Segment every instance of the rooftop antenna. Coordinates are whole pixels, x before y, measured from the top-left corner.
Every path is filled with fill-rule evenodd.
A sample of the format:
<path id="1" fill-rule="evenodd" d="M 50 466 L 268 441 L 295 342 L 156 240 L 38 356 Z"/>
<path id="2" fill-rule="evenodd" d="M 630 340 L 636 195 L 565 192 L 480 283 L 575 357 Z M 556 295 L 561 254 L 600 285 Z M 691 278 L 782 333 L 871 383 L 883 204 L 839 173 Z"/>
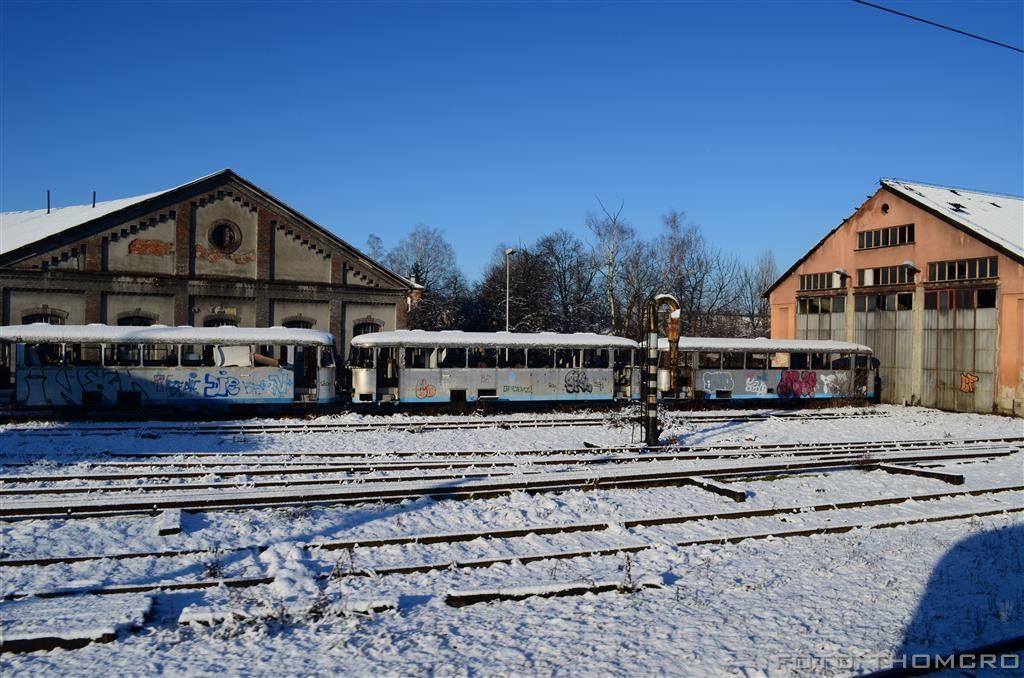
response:
<path id="1" fill-rule="evenodd" d="M 95 208 L 96 204 L 96 193 L 95 189 L 92 193 L 92 207 Z"/>
<path id="2" fill-rule="evenodd" d="M 49 214 L 51 210 L 50 209 L 50 201 L 51 203 L 50 196 L 50 191 L 51 190 L 47 189 L 47 214 Z"/>

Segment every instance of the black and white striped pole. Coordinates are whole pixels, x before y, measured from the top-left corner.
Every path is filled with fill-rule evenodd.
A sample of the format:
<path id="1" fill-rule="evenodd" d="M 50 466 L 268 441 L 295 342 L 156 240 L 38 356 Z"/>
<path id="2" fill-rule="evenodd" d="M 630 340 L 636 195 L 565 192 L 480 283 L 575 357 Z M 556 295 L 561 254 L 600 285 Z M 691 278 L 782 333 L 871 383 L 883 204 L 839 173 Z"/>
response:
<path id="1" fill-rule="evenodd" d="M 678 344 L 679 338 L 680 308 L 677 300 L 670 294 L 657 294 L 650 297 L 647 304 L 647 352 L 646 361 L 647 367 L 645 397 L 645 437 L 647 446 L 655 446 L 659 445 L 660 431 L 657 406 L 658 382 L 658 344 L 659 336 L 657 312 L 661 305 L 667 305 L 670 309 L 668 340 L 668 365 L 670 389 L 674 396 Z"/>

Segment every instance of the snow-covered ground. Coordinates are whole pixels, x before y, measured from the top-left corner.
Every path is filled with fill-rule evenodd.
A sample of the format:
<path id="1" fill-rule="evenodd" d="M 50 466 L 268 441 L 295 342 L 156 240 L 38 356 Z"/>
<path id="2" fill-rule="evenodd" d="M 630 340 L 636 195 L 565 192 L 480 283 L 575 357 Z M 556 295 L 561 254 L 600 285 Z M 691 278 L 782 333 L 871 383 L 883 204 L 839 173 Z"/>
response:
<path id="1" fill-rule="evenodd" d="M 194 582 L 213 578 L 268 577 L 272 583 L 257 586 L 47 599 L 24 597 L 0 603 L 0 631 L 7 637 L 38 637 L 50 617 L 71 638 L 121 631 L 114 643 L 0 656 L 0 670 L 27 674 L 176 673 L 516 674 L 844 675 L 888 667 L 896 655 L 954 651 L 1024 634 L 1024 512 L 1001 512 L 1024 506 L 1022 490 L 926 499 L 931 495 L 1024 485 L 1024 453 L 928 466 L 964 476 L 964 484 L 859 469 L 733 479 L 728 485 L 747 492 L 742 504 L 693 486 L 577 490 L 448 501 L 427 499 L 349 506 L 296 506 L 184 514 L 181 534 L 160 536 L 153 515 L 0 522 L 0 560 L 190 550 L 194 553 L 0 568 L 0 593 L 6 596 L 70 589 Z M 314 467 L 337 462 L 326 454 L 348 452 L 384 465 L 412 451 L 435 461 L 451 451 L 487 451 L 491 460 L 515 461 L 512 474 L 539 472 L 515 451 L 577 449 L 585 442 L 614 446 L 638 442 L 638 431 L 627 424 L 549 428 L 196 435 L 161 430 L 167 423 L 129 426 L 115 435 L 94 435 L 80 422 L 67 436 L 42 437 L 33 423 L 0 427 L 0 475 L 8 476 L 140 471 L 146 462 L 193 462 L 195 452 L 217 452 L 204 465 L 293 461 Z M 783 416 L 756 421 L 701 421 L 701 415 L 667 414 L 663 442 L 705 446 L 854 441 L 951 440 L 1024 436 L 1021 420 L 910 408 L 878 407 L 867 417 L 824 419 Z M 540 532 L 516 536 L 333 549 L 316 544 L 523 528 Z M 839 527 L 981 513 L 980 517 L 835 533 Z M 447 595 L 499 591 L 518 599 L 451 607 Z M 826 504 L 911 495 L 919 501 L 826 511 Z M 318 422 L 404 422 L 410 418 L 347 415 L 321 418 Z M 612 583 L 623 590 L 552 597 L 529 596 Z M 791 507 L 796 511 L 740 518 L 730 512 Z M 366 481 L 350 474 L 311 476 L 340 484 Z M 781 538 L 784 532 L 811 528 L 833 533 Z M 381 574 L 386 568 L 433 565 L 405 574 Z M 39 482 L 29 487 L 72 487 L 77 480 Z M 691 542 L 742 536 L 757 537 L 729 544 Z M 231 478 L 241 488 L 266 476 Z M 490 567 L 445 566 L 494 559 Z M 219 482 L 214 474 L 179 482 Z M 25 490 L 19 483 L 2 483 L 0 490 Z M 666 524 L 628 524 L 661 517 Z"/>

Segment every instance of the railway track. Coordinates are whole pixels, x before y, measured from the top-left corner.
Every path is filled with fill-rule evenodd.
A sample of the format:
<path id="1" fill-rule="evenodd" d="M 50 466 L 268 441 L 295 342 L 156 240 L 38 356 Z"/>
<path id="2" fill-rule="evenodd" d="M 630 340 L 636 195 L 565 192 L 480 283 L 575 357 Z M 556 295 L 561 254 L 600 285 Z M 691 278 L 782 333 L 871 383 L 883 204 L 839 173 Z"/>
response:
<path id="1" fill-rule="evenodd" d="M 959 461 L 1011 455 L 1018 450 L 1009 447 L 968 450 L 903 450 L 873 457 L 864 454 L 832 455 L 809 459 L 717 460 L 708 465 L 696 459 L 659 461 L 651 460 L 621 462 L 613 467 L 599 457 L 599 465 L 582 470 L 494 475 L 474 478 L 454 474 L 398 480 L 386 478 L 340 484 L 338 479 L 325 479 L 297 487 L 238 488 L 236 484 L 212 491 L 187 487 L 144 495 L 123 493 L 124 488 L 106 489 L 83 496 L 61 495 L 59 501 L 32 499 L 7 499 L 0 506 L 0 518 L 9 520 L 31 518 L 62 518 L 148 512 L 169 509 L 201 511 L 258 507 L 327 504 L 350 504 L 379 501 L 396 501 L 426 497 L 457 499 L 498 495 L 513 492 L 541 492 L 620 487 L 653 486 L 692 482 L 700 477 L 778 473 L 794 473 L 853 467 L 872 468 L 880 464 L 917 463 L 928 461 Z"/>
<path id="2" fill-rule="evenodd" d="M 497 565 L 527 564 L 541 561 L 610 556 L 639 552 L 667 545 L 679 548 L 713 544 L 734 544 L 749 540 L 777 539 L 848 532 L 855 529 L 879 529 L 1022 512 L 1024 508 L 1019 496 L 1009 503 L 1001 495 L 1022 493 L 1024 485 L 974 489 L 968 491 L 887 497 L 874 497 L 838 503 L 802 505 L 710 513 L 653 516 L 621 520 L 617 524 L 630 531 L 710 521 L 713 528 L 761 518 L 822 515 L 821 524 L 790 527 L 783 523 L 776 527 L 734 531 L 665 541 L 662 534 L 633 534 L 631 538 L 597 548 L 568 548 L 564 550 L 524 552 L 519 550 L 494 557 L 458 560 L 449 559 L 399 563 L 385 562 L 321 575 L 322 580 L 332 576 L 382 576 L 481 568 Z M 372 538 L 311 542 L 303 546 L 316 559 L 320 552 L 360 549 L 366 551 L 394 546 L 438 545 L 515 539 L 532 535 L 566 535 L 609 530 L 609 523 L 575 523 L 435 534 L 407 535 L 380 539 Z M 54 598 L 85 594 L 104 595 L 161 591 L 196 590 L 221 586 L 244 587 L 270 583 L 274 577 L 260 576 L 208 577 L 196 580 L 65 588 L 40 591 L 10 592 L 3 597 L 8 601 L 30 596 Z M 212 554 L 210 550 L 189 550 L 8 560 L 0 561 L 0 567 L 13 567 L 64 565 L 100 560 L 123 560 L 135 558 L 176 558 Z M 855 516 L 860 508 L 936 502 L 945 511 L 914 512 L 884 520 L 842 517 L 845 512 Z M 219 553 L 221 557 L 243 552 L 260 553 L 272 545 L 260 545 Z M 958 507 L 958 502 L 979 497 L 981 501 Z"/>
<path id="3" fill-rule="evenodd" d="M 796 450 L 786 453 L 772 452 L 752 454 L 746 451 L 695 453 L 691 452 L 623 453 L 620 448 L 586 449 L 590 454 L 499 457 L 475 459 L 373 461 L 311 466 L 307 464 L 286 465 L 194 464 L 191 470 L 178 470 L 180 466 L 145 465 L 146 471 L 64 474 L 0 476 L 0 497 L 95 493 L 180 491 L 239 487 L 239 482 L 225 480 L 201 483 L 180 483 L 166 482 L 141 484 L 137 481 L 208 478 L 242 478 L 241 484 L 248 488 L 310 486 L 378 480 L 397 482 L 424 480 L 450 480 L 515 475 L 518 469 L 543 466 L 577 467 L 622 464 L 634 462 L 699 461 L 715 459 L 764 459 L 770 457 L 811 457 L 830 461 L 856 463 L 868 460 L 884 463 L 891 454 L 904 452 L 902 447 L 878 444 L 844 450 Z M 1004 443 L 985 443 L 955 446 L 956 454 L 990 452 L 1001 455 L 1009 449 Z M 118 485 L 80 484 L 55 487 L 38 485 L 42 483 L 90 482 L 105 481 L 123 483 Z M 917 447 L 916 451 L 942 452 L 955 448 L 941 443 L 931 447 Z M 406 472 L 419 471 L 419 475 L 377 476 L 373 474 Z M 251 480 L 255 477 L 274 477 L 269 480 Z M 941 461 L 943 457 L 937 456 L 930 461 Z"/>
<path id="4" fill-rule="evenodd" d="M 12 435 L 55 437 L 82 435 L 163 434 L 182 435 L 234 435 L 300 433 L 366 432 L 385 430 L 402 431 L 421 431 L 502 428 L 545 428 L 607 425 L 611 420 L 611 414 L 555 418 L 499 418 L 481 417 L 457 420 L 428 418 L 406 421 L 330 422 L 303 421 L 256 423 L 232 423 L 154 424 L 147 422 L 144 428 L 140 424 L 80 426 L 66 426 L 39 428 L 12 427 L 5 432 Z M 822 420 L 887 417 L 887 413 L 856 412 L 759 412 L 748 414 L 705 414 L 683 415 L 677 412 L 666 413 L 667 420 L 701 424 L 738 421 L 760 421 L 779 418 L 795 420 Z"/>
<path id="5" fill-rule="evenodd" d="M 956 498 L 1024 492 L 1024 485 L 1011 485 L 976 489 L 900 496 L 864 498 L 849 501 L 713 512 L 700 514 L 658 515 L 614 521 L 625 529 L 715 520 L 737 520 L 753 518 L 904 504 L 911 502 L 926 502 Z M 312 541 L 305 546 L 309 549 L 340 550 L 416 544 L 450 544 L 486 539 L 503 539 L 524 537 L 532 534 L 544 535 L 602 531 L 608 529 L 610 523 L 604 522 L 544 524 L 510 528 L 447 533 L 416 534 L 382 538 L 366 537 L 341 540 Z M 110 554 L 0 559 L 0 567 L 49 566 L 59 564 L 70 564 L 100 560 L 123 560 L 135 558 L 170 558 L 215 554 L 213 549 L 184 549 L 141 552 L 123 552 Z M 219 551 L 221 555 L 249 552 L 261 553 L 272 544 L 255 544 Z"/>

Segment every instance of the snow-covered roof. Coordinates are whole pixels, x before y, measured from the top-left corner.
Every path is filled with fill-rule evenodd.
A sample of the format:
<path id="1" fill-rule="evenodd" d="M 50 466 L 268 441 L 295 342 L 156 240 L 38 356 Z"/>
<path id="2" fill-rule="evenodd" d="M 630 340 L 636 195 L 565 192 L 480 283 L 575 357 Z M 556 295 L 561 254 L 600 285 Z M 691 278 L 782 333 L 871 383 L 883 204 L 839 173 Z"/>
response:
<path id="1" fill-rule="evenodd" d="M 627 348 L 634 349 L 640 346 L 634 341 L 623 337 L 585 333 L 564 334 L 545 332 L 541 333 L 479 332 L 445 331 L 400 330 L 359 335 L 351 340 L 352 346 L 361 347 L 394 346 L 423 347 L 439 347 L 443 346 L 464 347 L 550 347 L 575 348 Z"/>
<path id="2" fill-rule="evenodd" d="M 949 220 L 964 226 L 984 238 L 1024 258 L 1024 198 L 943 186 L 889 179 L 882 179 L 882 185 L 939 214 Z"/>
<path id="3" fill-rule="evenodd" d="M 853 343 L 829 340 L 814 340 L 747 338 L 682 337 L 679 341 L 679 349 L 689 351 L 729 351 L 768 352 L 818 352 L 841 353 L 871 353 L 869 346 Z M 668 340 L 662 337 L 659 341 L 659 350 L 664 351 L 668 350 Z"/>
<path id="4" fill-rule="evenodd" d="M 295 344 L 333 346 L 334 338 L 330 333 L 318 330 L 280 327 L 258 328 L 170 326 L 161 325 L 143 326 L 111 326 L 102 324 L 78 325 L 50 325 L 43 322 L 27 325 L 0 326 L 0 341 L 27 343 L 154 343 L 180 344 L 187 343 L 227 345 L 276 344 Z"/>
<path id="5" fill-rule="evenodd" d="M 0 213 L 0 255 L 55 235 L 71 228 L 128 208 L 191 184 L 196 183 L 221 172 L 217 172 L 181 185 L 160 191 L 131 197 L 99 202 L 93 207 L 92 203 L 39 210 L 4 212 Z"/>

